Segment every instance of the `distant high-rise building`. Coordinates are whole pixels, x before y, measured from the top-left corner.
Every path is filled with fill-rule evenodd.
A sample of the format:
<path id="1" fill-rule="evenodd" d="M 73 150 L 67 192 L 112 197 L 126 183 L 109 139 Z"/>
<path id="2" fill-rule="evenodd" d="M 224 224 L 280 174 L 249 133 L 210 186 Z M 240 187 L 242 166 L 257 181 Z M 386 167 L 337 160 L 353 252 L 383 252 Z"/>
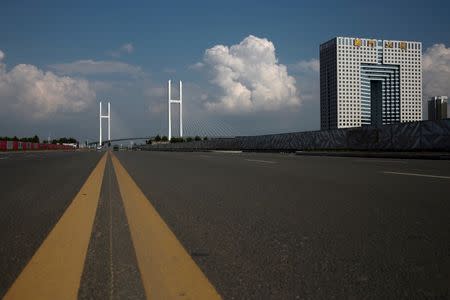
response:
<path id="1" fill-rule="evenodd" d="M 428 119 L 431 120 L 439 120 L 446 119 L 447 117 L 447 105 L 448 97 L 446 96 L 438 96 L 434 97 L 430 97 L 432 98 L 428 101 Z"/>
<path id="2" fill-rule="evenodd" d="M 422 120 L 422 46 L 420 42 L 385 40 L 343 37 L 337 37 L 320 45 L 320 80 L 321 130 L 338 128 L 359 127 L 367 125 L 377 126 L 401 122 L 417 121 Z"/>

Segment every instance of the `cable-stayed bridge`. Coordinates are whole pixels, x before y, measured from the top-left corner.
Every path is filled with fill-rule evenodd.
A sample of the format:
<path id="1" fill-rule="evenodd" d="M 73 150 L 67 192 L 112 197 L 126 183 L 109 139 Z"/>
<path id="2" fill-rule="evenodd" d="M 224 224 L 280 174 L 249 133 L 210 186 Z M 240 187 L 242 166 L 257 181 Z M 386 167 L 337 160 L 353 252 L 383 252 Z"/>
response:
<path id="1" fill-rule="evenodd" d="M 172 99 L 171 94 L 171 82 L 169 79 L 168 84 L 168 113 L 167 134 L 163 133 L 157 133 L 161 136 L 167 136 L 169 140 L 174 136 L 172 133 L 172 128 L 176 129 L 179 137 L 187 136 L 194 137 L 196 136 L 212 138 L 231 137 L 235 136 L 234 130 L 223 121 L 218 120 L 192 119 L 183 124 L 182 87 L 182 81 L 179 82 L 179 99 Z M 100 101 L 99 106 L 99 136 L 98 141 L 88 143 L 88 145 L 103 145 L 110 143 L 123 141 L 144 140 L 153 139 L 157 134 L 151 136 L 137 137 L 126 137 L 115 139 L 111 139 L 111 106 L 109 101 L 108 103 L 106 116 L 102 114 L 102 104 Z M 107 132 L 108 136 L 106 140 L 102 137 L 102 120 L 107 118 Z M 173 118 L 172 113 L 172 105 L 179 105 L 179 118 Z M 178 122 L 177 126 L 172 126 L 177 122 Z M 185 130 L 183 127 L 184 124 Z"/>

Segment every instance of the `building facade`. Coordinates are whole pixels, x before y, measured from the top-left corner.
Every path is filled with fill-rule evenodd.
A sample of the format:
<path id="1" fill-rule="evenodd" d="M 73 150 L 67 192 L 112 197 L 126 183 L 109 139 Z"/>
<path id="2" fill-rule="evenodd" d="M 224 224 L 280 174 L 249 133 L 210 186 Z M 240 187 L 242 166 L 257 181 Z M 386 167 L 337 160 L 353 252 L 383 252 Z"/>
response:
<path id="1" fill-rule="evenodd" d="M 448 98 L 447 96 L 437 96 L 435 97 L 431 97 L 431 98 L 428 102 L 428 120 L 440 120 L 448 118 L 447 114 Z"/>
<path id="2" fill-rule="evenodd" d="M 422 120 L 422 46 L 420 42 L 384 40 L 343 37 L 337 37 L 320 45 L 320 86 L 321 130 L 367 126 L 379 126 L 392 123 L 416 121 Z"/>

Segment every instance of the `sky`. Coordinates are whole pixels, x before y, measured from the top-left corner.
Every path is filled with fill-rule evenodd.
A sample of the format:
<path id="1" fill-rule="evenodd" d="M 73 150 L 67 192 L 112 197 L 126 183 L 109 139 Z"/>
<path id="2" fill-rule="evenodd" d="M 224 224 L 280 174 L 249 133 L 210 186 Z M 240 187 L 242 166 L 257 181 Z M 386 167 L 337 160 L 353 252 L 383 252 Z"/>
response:
<path id="1" fill-rule="evenodd" d="M 112 138 L 167 135 L 167 80 L 172 79 L 174 97 L 178 96 L 178 81 L 183 80 L 183 111 L 185 135 L 208 135 L 213 136 L 244 135 L 313 130 L 319 129 L 319 44 L 337 36 L 344 36 L 421 41 L 423 45 L 423 98 L 433 95 L 450 95 L 450 3 L 445 1 L 179 1 L 22 1 L 3 0 L 0 6 L 0 136 L 6 135 L 51 137 L 72 136 L 82 141 L 98 139 L 98 101 L 111 102 Z"/>

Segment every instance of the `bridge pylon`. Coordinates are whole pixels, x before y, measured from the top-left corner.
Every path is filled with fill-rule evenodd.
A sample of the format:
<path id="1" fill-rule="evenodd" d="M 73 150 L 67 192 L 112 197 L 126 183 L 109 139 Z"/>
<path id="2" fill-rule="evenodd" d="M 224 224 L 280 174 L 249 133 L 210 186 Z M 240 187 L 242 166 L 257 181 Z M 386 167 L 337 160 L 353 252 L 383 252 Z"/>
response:
<path id="1" fill-rule="evenodd" d="M 102 119 L 104 118 L 108 119 L 108 141 L 112 140 L 111 139 L 111 126 L 110 128 L 111 123 L 111 119 L 110 102 L 108 102 L 108 114 L 106 115 L 102 115 L 102 103 L 100 100 L 99 107 L 99 146 L 102 146 Z"/>
<path id="2" fill-rule="evenodd" d="M 181 105 L 180 106 L 179 113 L 179 121 L 180 137 L 184 136 L 183 135 L 183 127 L 182 106 L 182 82 L 180 79 L 179 84 L 179 99 L 172 99 L 171 96 L 171 80 L 169 80 L 168 83 L 168 133 L 168 137 L 169 141 L 171 140 L 172 136 L 171 113 L 171 105 L 172 103 Z"/>

